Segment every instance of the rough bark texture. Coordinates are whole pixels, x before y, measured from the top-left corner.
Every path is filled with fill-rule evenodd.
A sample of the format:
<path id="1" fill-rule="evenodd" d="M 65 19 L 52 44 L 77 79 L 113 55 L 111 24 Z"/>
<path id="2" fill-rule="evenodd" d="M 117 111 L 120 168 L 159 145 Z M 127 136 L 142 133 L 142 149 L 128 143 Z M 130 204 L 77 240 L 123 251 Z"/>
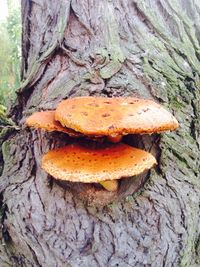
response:
<path id="1" fill-rule="evenodd" d="M 0 266 L 43 266 L 92 267 L 101 266 L 168 267 L 175 266 L 194 267 L 200 266 L 200 205 L 199 164 L 200 128 L 199 124 L 200 104 L 200 29 L 200 4 L 198 0 L 88 0 L 53 0 L 22 0 L 23 34 L 23 58 L 22 71 L 23 85 L 19 92 L 17 102 L 11 112 L 20 129 L 4 130 L 2 137 L 3 172 L 0 180 L 2 239 L 0 246 Z M 151 172 L 143 188 L 139 193 L 124 198 L 105 206 L 86 204 L 67 190 L 56 184 L 40 167 L 41 155 L 52 147 L 61 146 L 71 140 L 64 141 L 63 134 L 51 134 L 24 128 L 23 121 L 26 116 L 36 110 L 54 109 L 61 99 L 80 95 L 99 95 L 112 96 L 127 95 L 151 98 L 161 103 L 174 113 L 180 124 L 178 131 L 151 137 L 140 137 L 135 141 L 138 146 L 142 146 L 157 156 L 159 166 Z M 132 142 L 133 136 L 125 141 Z M 153 139 L 157 143 L 151 146 Z"/>

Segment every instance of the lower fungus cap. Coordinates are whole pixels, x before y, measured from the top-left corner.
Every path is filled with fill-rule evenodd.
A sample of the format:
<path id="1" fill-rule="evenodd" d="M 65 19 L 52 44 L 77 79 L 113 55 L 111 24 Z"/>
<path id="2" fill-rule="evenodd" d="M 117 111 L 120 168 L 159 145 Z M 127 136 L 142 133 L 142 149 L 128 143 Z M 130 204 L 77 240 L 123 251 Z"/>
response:
<path id="1" fill-rule="evenodd" d="M 79 145 L 74 144 L 50 151 L 42 157 L 42 168 L 56 179 L 75 182 L 92 183 L 97 183 L 101 181 L 112 180 L 119 179 L 123 177 L 129 177 L 137 175 L 150 168 L 156 163 L 156 160 L 150 153 L 121 143 L 110 146 L 106 148 L 94 149 L 87 148 Z"/>

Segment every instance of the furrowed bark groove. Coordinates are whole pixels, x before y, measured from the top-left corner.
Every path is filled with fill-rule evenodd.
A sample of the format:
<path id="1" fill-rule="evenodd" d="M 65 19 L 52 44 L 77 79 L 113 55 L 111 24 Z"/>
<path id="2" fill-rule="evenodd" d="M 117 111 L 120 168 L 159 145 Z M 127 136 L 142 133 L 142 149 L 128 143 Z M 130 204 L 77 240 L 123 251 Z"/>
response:
<path id="1" fill-rule="evenodd" d="M 2 175 L 0 179 L 1 230 L 0 259 L 0 266 L 44 266 L 52 267 L 59 266 L 79 267 L 113 266 L 156 267 L 165 266 L 198 267 L 200 263 L 200 231 L 199 227 L 200 219 L 199 153 L 200 141 L 200 58 L 199 51 L 200 33 L 199 29 L 200 13 L 200 3 L 196 0 L 143 0 L 139 1 L 131 0 L 100 1 L 96 0 L 64 0 L 58 1 L 36 0 L 22 1 L 23 35 L 22 87 L 19 92 L 17 101 L 11 110 L 11 115 L 20 129 L 2 137 Z M 50 149 L 73 142 L 60 133 L 48 133 L 37 130 L 31 130 L 24 127 L 24 119 L 35 110 L 55 109 L 58 103 L 63 99 L 81 95 L 126 96 L 135 96 L 154 99 L 169 109 L 176 117 L 180 123 L 180 127 L 177 131 L 159 135 L 138 137 L 128 136 L 124 141 L 142 147 L 156 155 L 159 163 L 158 167 L 151 171 L 146 182 L 138 193 L 121 198 L 108 205 L 87 205 L 73 194 L 71 189 L 64 189 L 42 170 L 40 164 L 42 155 Z"/>

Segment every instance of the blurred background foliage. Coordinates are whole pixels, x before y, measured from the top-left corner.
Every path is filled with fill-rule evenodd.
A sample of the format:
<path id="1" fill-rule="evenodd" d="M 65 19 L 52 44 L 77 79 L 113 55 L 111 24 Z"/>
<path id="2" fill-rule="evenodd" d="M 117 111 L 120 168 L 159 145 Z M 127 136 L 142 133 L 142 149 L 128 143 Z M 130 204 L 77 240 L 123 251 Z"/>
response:
<path id="1" fill-rule="evenodd" d="M 20 72 L 21 50 L 21 14 L 20 5 L 19 1 L 13 0 L 6 0 L 7 7 L 6 11 L 7 15 L 3 20 L 0 20 L 0 104 L 5 106 L 8 104 L 9 100 L 14 99 L 16 89 L 20 87 Z M 1 2 L 0 7 L 1 9 Z"/>

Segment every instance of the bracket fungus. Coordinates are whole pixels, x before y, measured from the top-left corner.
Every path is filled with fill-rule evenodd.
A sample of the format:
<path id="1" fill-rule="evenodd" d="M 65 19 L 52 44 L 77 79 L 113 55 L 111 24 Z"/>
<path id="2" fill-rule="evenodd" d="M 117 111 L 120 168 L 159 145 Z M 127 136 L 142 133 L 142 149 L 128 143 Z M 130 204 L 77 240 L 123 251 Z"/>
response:
<path id="1" fill-rule="evenodd" d="M 56 179 L 75 182 L 92 183 L 100 183 L 104 182 L 107 188 L 112 191 L 112 187 L 116 188 L 115 183 L 108 184 L 108 180 L 111 181 L 119 179 L 123 177 L 128 177 L 140 174 L 145 170 L 149 169 L 156 163 L 156 159 L 148 152 L 120 143 L 104 148 L 94 149 L 86 148 L 86 147 L 74 144 L 66 146 L 65 147 L 49 151 L 42 159 L 42 168 Z"/>
<path id="2" fill-rule="evenodd" d="M 89 97 L 79 97 L 67 99 L 60 102 L 55 112 L 55 119 L 61 123 L 63 127 L 71 128 L 77 132 L 90 136 L 101 136 L 116 137 L 131 134 L 148 134 L 161 132 L 169 130 L 174 130 L 178 127 L 178 123 L 174 116 L 160 105 L 151 100 L 128 97 L 105 98 L 103 97 Z"/>
<path id="3" fill-rule="evenodd" d="M 158 133 L 170 130 L 175 130 L 179 124 L 173 115 L 160 105 L 150 100 L 131 97 L 118 97 L 114 98 L 96 97 L 86 96 L 88 97 L 76 97 L 61 101 L 55 111 L 49 111 L 37 112 L 33 114 L 26 120 L 26 124 L 30 127 L 40 128 L 49 131 L 61 131 L 73 137 L 84 137 L 95 140 L 107 140 L 114 144 L 107 144 L 107 146 L 96 148 L 85 147 L 77 144 L 73 144 L 57 149 L 50 151 L 42 157 L 42 168 L 48 173 L 58 180 L 85 183 L 99 183 L 109 191 L 118 191 L 118 179 L 137 175 L 152 167 L 156 163 L 156 159 L 148 152 L 120 143 L 119 143 L 124 135 L 133 134 L 147 134 Z"/>
<path id="4" fill-rule="evenodd" d="M 77 133 L 73 130 L 62 126 L 59 122 L 55 120 L 55 111 L 43 111 L 39 112 L 36 112 L 34 113 L 26 119 L 26 125 L 30 127 L 41 129 L 43 129 L 50 132 L 55 131 L 57 131 L 65 133 L 73 137 L 78 137 L 82 135 L 82 134 Z"/>

